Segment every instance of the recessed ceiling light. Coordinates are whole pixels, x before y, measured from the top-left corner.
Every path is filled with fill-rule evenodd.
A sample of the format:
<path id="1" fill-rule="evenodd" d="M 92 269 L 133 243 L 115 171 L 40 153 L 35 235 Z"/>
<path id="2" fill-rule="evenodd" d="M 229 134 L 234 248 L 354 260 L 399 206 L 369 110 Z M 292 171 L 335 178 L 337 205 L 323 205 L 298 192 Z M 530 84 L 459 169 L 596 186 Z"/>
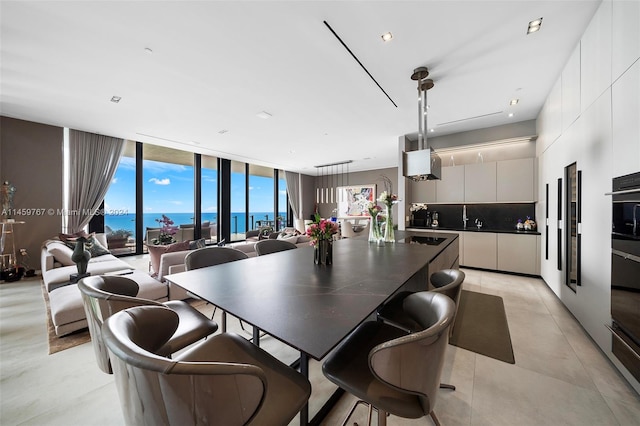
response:
<path id="1" fill-rule="evenodd" d="M 510 105 L 517 105 L 519 101 L 519 99 L 512 99 L 509 104 Z"/>
<path id="2" fill-rule="evenodd" d="M 539 31 L 541 27 L 543 17 L 540 18 L 529 22 L 528 26 L 527 33 L 528 34 Z"/>
<path id="3" fill-rule="evenodd" d="M 153 52 L 153 50 L 151 48 L 147 47 L 144 48 L 145 53 L 150 54 L 154 53 Z"/>
<path id="4" fill-rule="evenodd" d="M 269 113 L 265 111 L 263 111 L 259 113 L 256 115 L 260 118 L 264 119 L 268 119 L 272 117 L 272 114 Z"/>
<path id="5" fill-rule="evenodd" d="M 393 36 L 391 32 L 387 32 L 383 34 L 382 33 L 381 37 L 384 42 L 390 41 L 393 37 Z"/>
<path id="6" fill-rule="evenodd" d="M 119 96 L 112 96 L 111 101 L 111 102 L 115 103 L 119 103 L 122 98 Z"/>
<path id="7" fill-rule="evenodd" d="M 226 129 L 221 129 L 223 130 L 218 131 L 218 134 L 222 134 L 221 135 L 226 133 L 230 131 Z"/>
<path id="8" fill-rule="evenodd" d="M 428 131 L 433 132 L 435 132 L 435 130 L 436 129 L 432 128 Z"/>
<path id="9" fill-rule="evenodd" d="M 512 117 L 516 114 L 513 113 L 510 113 L 509 112 L 508 117 Z"/>

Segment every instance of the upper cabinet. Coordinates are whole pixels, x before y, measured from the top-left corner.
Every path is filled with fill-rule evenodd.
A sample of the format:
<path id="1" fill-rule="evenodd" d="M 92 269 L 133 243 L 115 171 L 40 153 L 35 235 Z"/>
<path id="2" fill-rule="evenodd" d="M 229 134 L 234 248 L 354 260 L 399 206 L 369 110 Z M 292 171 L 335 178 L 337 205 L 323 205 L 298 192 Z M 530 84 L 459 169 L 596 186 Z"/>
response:
<path id="1" fill-rule="evenodd" d="M 497 202 L 533 202 L 535 199 L 534 184 L 535 180 L 534 167 L 534 158 L 527 158 L 525 159 L 518 159 L 501 161 L 497 162 Z"/>
<path id="2" fill-rule="evenodd" d="M 443 167 L 441 179 L 436 181 L 436 201 L 440 203 L 457 203 L 465 201 L 465 168 L 464 164 L 459 166 Z"/>
<path id="3" fill-rule="evenodd" d="M 493 202 L 497 201 L 496 185 L 497 173 L 497 169 L 496 162 L 489 162 L 485 163 L 466 164 L 464 176 L 465 185 L 464 190 L 466 202 Z"/>
<path id="4" fill-rule="evenodd" d="M 536 201 L 535 181 L 536 171 L 534 158 L 525 158 L 523 159 L 503 160 L 495 162 L 478 163 L 446 167 L 442 167 L 442 176 L 440 180 L 415 182 L 410 182 L 408 186 L 409 202 L 418 203 L 440 203 L 444 204 L 467 203 L 506 202 L 512 203 L 531 202 Z"/>

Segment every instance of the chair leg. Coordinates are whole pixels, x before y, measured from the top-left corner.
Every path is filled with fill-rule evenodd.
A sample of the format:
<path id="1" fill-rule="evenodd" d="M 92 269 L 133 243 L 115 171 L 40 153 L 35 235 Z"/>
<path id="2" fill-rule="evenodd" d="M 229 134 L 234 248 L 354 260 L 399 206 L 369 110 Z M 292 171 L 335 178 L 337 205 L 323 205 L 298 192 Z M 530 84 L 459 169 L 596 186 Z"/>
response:
<path id="1" fill-rule="evenodd" d="M 387 418 L 388 414 L 385 411 L 378 409 L 378 426 L 386 426 L 387 424 Z"/>
<path id="2" fill-rule="evenodd" d="M 369 404 L 362 400 L 357 400 L 353 405 L 345 418 L 342 423 L 341 426 L 346 426 L 347 423 L 349 419 L 353 414 L 358 405 L 363 404 L 369 406 L 368 426 L 370 426 L 371 422 L 371 416 L 372 416 L 371 412 L 373 407 Z"/>
<path id="3" fill-rule="evenodd" d="M 440 422 L 439 422 L 437 417 L 436 416 L 434 411 L 432 411 L 429 413 L 433 421 L 436 426 L 441 426 Z"/>
<path id="4" fill-rule="evenodd" d="M 447 389 L 454 390 L 455 392 L 456 388 L 455 385 L 441 383 L 439 387 L 442 389 Z"/>

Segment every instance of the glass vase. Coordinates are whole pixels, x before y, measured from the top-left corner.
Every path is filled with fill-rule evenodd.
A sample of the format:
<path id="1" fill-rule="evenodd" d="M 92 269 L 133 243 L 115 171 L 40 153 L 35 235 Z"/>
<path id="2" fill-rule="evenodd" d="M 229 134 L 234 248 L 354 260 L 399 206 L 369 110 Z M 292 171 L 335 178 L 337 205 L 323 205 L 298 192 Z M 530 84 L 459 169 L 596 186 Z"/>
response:
<path id="1" fill-rule="evenodd" d="M 392 205 L 386 205 L 386 212 L 385 210 L 386 215 L 384 229 L 384 239 L 383 237 L 385 243 L 395 243 L 395 239 L 393 226 L 392 209 Z"/>
<path id="2" fill-rule="evenodd" d="M 381 224 L 377 216 L 370 218 L 369 235 L 368 241 L 371 243 L 376 243 L 376 244 L 380 243 L 384 241 L 381 229 Z"/>
<path id="3" fill-rule="evenodd" d="M 318 240 L 314 247 L 314 263 L 320 265 L 332 265 L 332 240 Z"/>

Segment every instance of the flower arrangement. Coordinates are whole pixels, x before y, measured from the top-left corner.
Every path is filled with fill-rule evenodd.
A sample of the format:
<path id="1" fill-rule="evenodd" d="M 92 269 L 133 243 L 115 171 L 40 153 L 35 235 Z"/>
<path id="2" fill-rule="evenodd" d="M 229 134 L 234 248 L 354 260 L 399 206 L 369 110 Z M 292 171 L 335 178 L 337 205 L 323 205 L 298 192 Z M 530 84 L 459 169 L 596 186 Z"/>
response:
<path id="1" fill-rule="evenodd" d="M 160 233 L 158 237 L 151 240 L 152 243 L 158 245 L 166 245 L 175 242 L 173 236 L 177 233 L 178 227 L 174 226 L 174 222 L 170 218 L 163 214 L 161 219 L 155 219 L 161 226 Z"/>
<path id="2" fill-rule="evenodd" d="M 399 201 L 398 196 L 395 194 L 388 193 L 386 190 L 382 192 L 378 198 L 378 201 L 384 203 L 387 207 L 391 207 L 391 206 Z"/>
<path id="3" fill-rule="evenodd" d="M 319 215 L 315 215 L 315 222 L 310 225 L 306 231 L 306 235 L 312 239 L 310 244 L 314 246 L 318 244 L 319 241 L 333 241 L 333 235 L 337 233 L 339 228 L 337 223 L 329 220 L 324 219 L 320 219 Z"/>
<path id="4" fill-rule="evenodd" d="M 428 210 L 428 205 L 425 203 L 412 203 L 410 207 L 410 211 L 412 212 L 424 210 Z"/>

